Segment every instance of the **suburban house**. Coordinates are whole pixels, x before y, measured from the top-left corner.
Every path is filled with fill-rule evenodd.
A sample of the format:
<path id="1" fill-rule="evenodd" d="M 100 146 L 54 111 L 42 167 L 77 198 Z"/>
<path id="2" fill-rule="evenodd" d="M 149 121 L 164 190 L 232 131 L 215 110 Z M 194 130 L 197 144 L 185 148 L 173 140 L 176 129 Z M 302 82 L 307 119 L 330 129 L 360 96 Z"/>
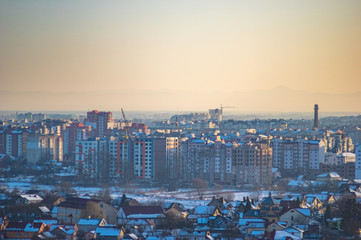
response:
<path id="1" fill-rule="evenodd" d="M 198 222 L 196 221 L 199 219 L 207 219 L 212 216 L 214 216 L 221 215 L 222 213 L 221 209 L 219 207 L 215 206 L 197 206 L 192 213 L 187 216 L 187 219 L 194 224 Z"/>
<path id="2" fill-rule="evenodd" d="M 98 227 L 103 226 L 104 226 L 107 224 L 105 220 L 103 219 L 98 219 L 82 218 L 82 220 L 81 218 L 77 224 L 80 231 L 84 233 L 90 232 L 91 231 L 95 231 Z"/>
<path id="3" fill-rule="evenodd" d="M 156 225 L 160 225 L 163 224 L 165 217 L 163 213 L 163 209 L 159 206 L 123 206 L 125 207 L 120 207 L 118 213 L 118 224 L 123 225 L 127 223 L 128 221 L 133 220 L 139 220 L 141 219 L 146 220 L 146 219 L 150 220 L 156 224 Z"/>
<path id="4" fill-rule="evenodd" d="M 9 222 L 3 231 L 5 236 L 5 239 L 32 239 L 34 235 L 36 235 L 42 233 L 45 229 L 45 224 L 43 223 L 37 223 L 17 222 Z"/>
<path id="5" fill-rule="evenodd" d="M 17 204 L 34 204 L 42 202 L 43 200 L 39 195 L 33 194 L 21 194 L 16 201 Z"/>
<path id="6" fill-rule="evenodd" d="M 292 209 L 286 212 L 280 216 L 280 221 L 285 222 L 287 222 L 287 228 L 288 226 L 299 225 L 308 225 L 311 217 L 311 213 L 310 209 L 295 208 L 297 209 Z"/>
<path id="7" fill-rule="evenodd" d="M 78 227 L 76 224 L 72 225 L 63 225 L 53 224 L 50 229 L 50 233 L 54 235 L 57 239 L 75 240 L 78 231 Z"/>
<path id="8" fill-rule="evenodd" d="M 112 224 L 116 224 L 117 215 L 116 214 L 116 209 L 106 203 L 99 200 L 92 199 L 74 198 L 70 198 L 65 201 L 60 203 L 57 207 L 57 218 L 60 224 L 71 224 L 78 223 L 81 218 L 104 218 L 107 223 Z"/>
<path id="9" fill-rule="evenodd" d="M 95 230 L 96 238 L 96 239 L 107 240 L 118 240 L 123 239 L 124 233 L 125 231 L 123 227 L 119 229 L 120 228 L 110 227 L 112 226 L 106 227 L 108 226 L 101 226 L 103 227 L 99 227 Z"/>

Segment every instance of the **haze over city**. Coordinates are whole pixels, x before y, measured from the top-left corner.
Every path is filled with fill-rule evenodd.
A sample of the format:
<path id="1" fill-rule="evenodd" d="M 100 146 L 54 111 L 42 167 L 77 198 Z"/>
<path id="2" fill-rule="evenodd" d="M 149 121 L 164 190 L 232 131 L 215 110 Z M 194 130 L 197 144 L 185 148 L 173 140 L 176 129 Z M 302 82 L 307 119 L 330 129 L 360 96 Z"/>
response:
<path id="1" fill-rule="evenodd" d="M 276 112 L 311 112 L 314 103 L 318 103 L 324 112 L 361 112 L 361 86 L 361 26 L 360 1 L 151 1 L 38 1 L 0 1 L 0 110 L 61 110 L 118 109 L 122 106 L 129 111 L 198 111 L 216 107 L 220 104 L 236 106 L 232 111 Z"/>

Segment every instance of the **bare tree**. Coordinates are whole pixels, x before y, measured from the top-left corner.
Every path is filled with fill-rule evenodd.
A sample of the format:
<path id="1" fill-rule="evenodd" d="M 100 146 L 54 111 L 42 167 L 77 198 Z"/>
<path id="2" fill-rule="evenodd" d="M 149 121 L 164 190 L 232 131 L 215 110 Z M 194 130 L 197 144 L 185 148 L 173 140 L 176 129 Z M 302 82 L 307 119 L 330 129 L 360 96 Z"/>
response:
<path id="1" fill-rule="evenodd" d="M 105 216 L 104 211 L 100 208 L 99 204 L 95 202 L 89 201 L 86 206 L 86 208 L 84 212 L 82 217 L 85 218 L 104 218 Z"/>
<path id="2" fill-rule="evenodd" d="M 197 191 L 198 196 L 200 200 L 203 200 L 204 196 L 205 189 L 207 188 L 207 184 L 206 181 L 203 180 L 199 178 L 195 178 L 192 185 Z"/>

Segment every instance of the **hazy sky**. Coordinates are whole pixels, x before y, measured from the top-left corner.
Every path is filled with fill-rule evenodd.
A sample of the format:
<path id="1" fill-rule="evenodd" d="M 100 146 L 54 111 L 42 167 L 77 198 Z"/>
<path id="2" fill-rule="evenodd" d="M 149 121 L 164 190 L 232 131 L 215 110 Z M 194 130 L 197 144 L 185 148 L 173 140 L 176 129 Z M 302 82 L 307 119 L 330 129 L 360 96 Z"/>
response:
<path id="1" fill-rule="evenodd" d="M 26 1 L 0 0 L 0 110 L 85 110 L 89 109 L 116 110 L 122 107 L 128 110 L 206 110 L 223 104 L 237 106 L 233 111 L 312 111 L 313 103 L 318 103 L 321 111 L 346 111 L 361 112 L 361 1 L 304 0 L 296 1 L 239 1 L 193 1 L 150 0 L 138 1 Z"/>

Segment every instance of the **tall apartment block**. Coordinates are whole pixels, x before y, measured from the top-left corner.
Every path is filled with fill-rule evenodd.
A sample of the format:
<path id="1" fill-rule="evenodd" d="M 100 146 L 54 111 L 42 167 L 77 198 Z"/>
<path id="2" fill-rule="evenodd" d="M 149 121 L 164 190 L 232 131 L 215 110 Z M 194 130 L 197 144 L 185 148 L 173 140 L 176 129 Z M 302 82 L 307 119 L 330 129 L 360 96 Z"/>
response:
<path id="1" fill-rule="evenodd" d="M 50 135 L 36 134 L 34 135 L 29 135 L 27 142 L 27 151 L 26 155 L 27 163 L 31 163 L 35 164 L 40 161 L 48 161 L 52 160 L 61 161 L 63 160 L 63 140 L 61 136 L 57 135 Z"/>
<path id="2" fill-rule="evenodd" d="M 235 181 L 235 185 L 246 184 L 258 184 L 262 185 L 271 183 L 272 175 L 272 148 L 268 147 L 267 144 L 257 143 L 253 143 L 249 142 L 244 144 L 240 144 L 233 149 L 233 156 L 232 163 L 234 170 Z"/>
<path id="3" fill-rule="evenodd" d="M 106 139 L 89 139 L 85 141 L 77 141 L 76 153 L 75 155 L 76 165 L 79 173 L 88 178 L 114 183 L 123 181 L 127 178 L 151 179 L 156 180 L 166 181 L 177 176 L 179 168 L 178 165 L 179 160 L 178 137 L 158 137 L 144 136 L 134 138 L 132 142 L 130 139 L 116 139 L 113 137 Z"/>
<path id="4" fill-rule="evenodd" d="M 97 139 L 90 139 L 86 140 L 81 140 L 76 142 L 75 165 L 78 171 L 78 174 L 88 181 L 95 181 L 93 182 L 100 180 L 102 176 L 103 178 L 104 172 L 102 168 L 104 164 L 104 157 L 106 153 L 106 141 Z"/>
<path id="5" fill-rule="evenodd" d="M 179 160 L 178 137 L 150 137 L 138 137 L 134 139 L 133 148 L 134 170 L 134 175 L 136 178 L 165 180 L 176 177 L 178 169 Z"/>
<path id="6" fill-rule="evenodd" d="M 81 140 L 86 140 L 89 136 L 90 138 L 91 127 L 89 126 L 84 126 L 83 123 L 73 123 L 65 129 L 63 133 L 64 153 L 64 158 L 69 159 L 75 159 L 74 155 L 76 146 L 76 141 Z"/>
<path id="7" fill-rule="evenodd" d="M 14 129 L 3 129 L 1 130 L 0 131 L 0 154 L 6 154 L 14 158 L 18 158 L 26 156 L 26 152 L 27 148 L 26 147 L 28 132 L 20 130 Z"/>
<path id="8" fill-rule="evenodd" d="M 92 127 L 93 137 L 98 137 L 102 138 L 105 136 L 110 136 L 110 129 L 113 129 L 114 125 L 114 120 L 112 117 L 112 112 L 99 112 L 98 110 L 94 110 L 90 112 L 87 112 L 87 117 L 85 121 L 86 125 L 90 125 Z"/>
<path id="9" fill-rule="evenodd" d="M 188 181 L 192 181 L 196 178 L 201 178 L 205 180 L 209 183 L 231 184 L 232 180 L 232 152 L 233 144 L 223 142 L 218 139 L 214 141 L 209 141 L 201 139 L 190 139 L 182 142 L 182 170 L 183 180 Z"/>
<path id="10" fill-rule="evenodd" d="M 305 139 L 288 140 L 276 139 L 271 140 L 271 146 L 273 150 L 273 167 L 279 168 L 283 176 L 295 176 L 295 174 L 304 174 L 309 176 L 313 176 L 318 173 L 320 167 L 320 163 L 325 163 L 325 158 L 326 148 L 324 140 L 316 140 L 312 141 Z"/>
<path id="11" fill-rule="evenodd" d="M 359 146 L 356 146 L 355 151 L 356 158 L 355 159 L 355 179 L 361 179 L 361 145 L 357 145 Z"/>
<path id="12" fill-rule="evenodd" d="M 212 121 L 216 121 L 221 122 L 223 119 L 223 115 L 222 108 L 218 108 L 214 109 L 209 109 L 209 112 L 210 118 Z"/>

